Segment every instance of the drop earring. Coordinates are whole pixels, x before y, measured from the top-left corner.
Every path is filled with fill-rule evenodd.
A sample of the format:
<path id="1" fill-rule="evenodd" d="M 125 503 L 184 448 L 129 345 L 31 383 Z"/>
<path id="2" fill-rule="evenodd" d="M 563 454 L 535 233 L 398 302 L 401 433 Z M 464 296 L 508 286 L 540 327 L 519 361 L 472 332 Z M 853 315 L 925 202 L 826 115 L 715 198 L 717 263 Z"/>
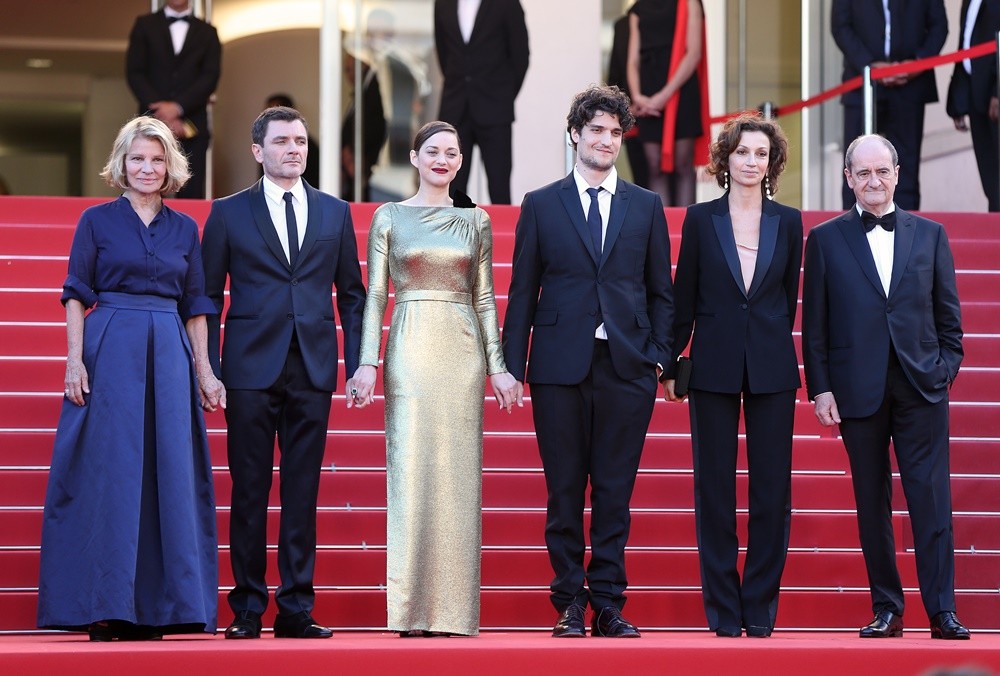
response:
<path id="1" fill-rule="evenodd" d="M 729 190 L 729 172 L 727 169 L 724 173 L 724 182 L 723 189 L 725 190 Z"/>
<path id="2" fill-rule="evenodd" d="M 766 176 L 764 181 L 765 185 L 765 194 L 768 199 L 773 199 L 769 176 Z"/>

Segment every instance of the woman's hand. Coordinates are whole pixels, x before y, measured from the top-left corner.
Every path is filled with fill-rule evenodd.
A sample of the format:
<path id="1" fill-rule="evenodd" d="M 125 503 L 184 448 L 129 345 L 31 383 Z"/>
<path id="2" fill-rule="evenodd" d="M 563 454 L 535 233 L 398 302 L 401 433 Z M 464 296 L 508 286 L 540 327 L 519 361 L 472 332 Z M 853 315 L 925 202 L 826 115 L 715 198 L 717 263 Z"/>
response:
<path id="1" fill-rule="evenodd" d="M 518 407 L 523 407 L 523 385 L 518 381 L 508 372 L 494 374 L 489 377 L 491 386 L 495 397 L 501 409 L 506 409 L 509 414 L 515 402 Z"/>
<path id="2" fill-rule="evenodd" d="M 209 370 L 198 375 L 198 379 L 200 402 L 203 409 L 212 412 L 216 411 L 217 407 L 226 408 L 226 393 L 224 385 L 219 379 L 215 377 L 214 372 Z"/>
<path id="3" fill-rule="evenodd" d="M 347 408 L 355 407 L 362 408 L 374 402 L 374 391 L 377 369 L 371 365 L 360 365 L 352 377 L 347 381 L 345 395 Z"/>
<path id="4" fill-rule="evenodd" d="M 675 392 L 675 387 L 676 379 L 669 379 L 664 381 L 664 400 L 677 403 L 683 402 L 687 397 L 687 395 L 677 396 Z"/>
<path id="5" fill-rule="evenodd" d="M 84 394 L 90 394 L 88 374 L 85 367 L 81 359 L 73 357 L 67 358 L 66 373 L 64 381 L 64 395 L 69 401 L 78 406 L 85 406 Z"/>
<path id="6" fill-rule="evenodd" d="M 653 98 L 645 95 L 639 94 L 633 99 L 633 103 L 636 115 L 641 117 L 646 116 L 661 116 L 663 111 L 663 106 L 655 106 Z"/>

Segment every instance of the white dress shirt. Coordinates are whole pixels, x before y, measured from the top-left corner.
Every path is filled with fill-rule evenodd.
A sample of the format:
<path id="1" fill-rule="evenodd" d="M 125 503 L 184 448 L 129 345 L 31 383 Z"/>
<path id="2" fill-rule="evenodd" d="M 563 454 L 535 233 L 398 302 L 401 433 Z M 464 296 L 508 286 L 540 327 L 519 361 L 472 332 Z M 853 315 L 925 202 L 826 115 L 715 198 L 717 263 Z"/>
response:
<path id="1" fill-rule="evenodd" d="M 961 44 L 963 49 L 967 49 L 971 47 L 972 34 L 982 2 L 982 0 L 971 0 L 967 11 L 965 24 L 963 28 L 962 40 Z M 971 74 L 971 60 L 967 58 L 962 60 L 963 67 L 968 74 Z"/>
<path id="2" fill-rule="evenodd" d="M 574 167 L 573 175 L 580 198 L 583 214 L 585 221 L 590 208 L 591 198 L 586 189 L 592 187 L 599 187 L 603 189 L 598 192 L 598 207 L 601 215 L 602 227 L 601 242 L 603 247 L 606 236 L 610 213 L 612 199 L 617 187 L 618 178 L 616 168 L 612 167 L 608 175 L 599 186 L 590 186 L 580 173 L 578 168 Z M 607 341 L 607 333 L 603 323 L 596 328 L 595 337 Z"/>
<path id="3" fill-rule="evenodd" d="M 290 261 L 285 212 L 284 189 L 279 186 L 265 176 L 263 180 L 263 190 L 269 213 L 287 260 Z M 289 191 L 293 196 L 292 202 L 296 220 L 299 250 L 303 242 L 306 229 L 308 213 L 305 188 L 300 178 Z"/>
<path id="4" fill-rule="evenodd" d="M 179 54 L 183 47 L 189 28 L 189 21 L 178 21 L 174 21 L 169 24 L 174 54 Z M 193 11 L 189 9 L 183 12 L 177 12 L 168 7 L 164 7 L 164 12 L 167 18 L 178 17 L 188 17 L 189 20 L 193 15 Z"/>
<path id="5" fill-rule="evenodd" d="M 884 50 L 885 58 L 888 59 L 890 54 L 891 42 L 891 15 L 889 7 L 889 0 L 882 0 L 885 23 Z"/>
<path id="6" fill-rule="evenodd" d="M 477 15 L 481 4 L 481 0 L 458 0 L 458 19 L 460 29 L 464 42 L 468 44 L 470 42 Z"/>
<path id="7" fill-rule="evenodd" d="M 885 294 L 888 296 L 893 266 L 894 231 L 888 231 L 880 226 L 874 226 L 866 235 Z M 896 211 L 893 203 L 886 213 L 890 213 Z M 863 210 L 860 205 L 855 205 L 860 216 Z"/>

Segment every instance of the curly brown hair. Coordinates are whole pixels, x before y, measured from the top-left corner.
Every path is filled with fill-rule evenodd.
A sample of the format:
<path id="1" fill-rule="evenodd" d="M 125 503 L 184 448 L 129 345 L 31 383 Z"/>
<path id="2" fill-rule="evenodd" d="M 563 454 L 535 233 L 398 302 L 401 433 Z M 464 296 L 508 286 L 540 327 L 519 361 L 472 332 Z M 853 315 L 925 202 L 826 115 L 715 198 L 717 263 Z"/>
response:
<path id="1" fill-rule="evenodd" d="M 706 170 L 708 174 L 715 176 L 719 186 L 725 188 L 730 156 L 740 144 L 741 135 L 745 132 L 762 132 L 770 139 L 769 162 L 766 174 L 772 195 L 776 193 L 778 188 L 778 180 L 784 169 L 788 155 L 788 141 L 782 129 L 775 121 L 764 118 L 757 111 L 747 111 L 727 121 L 714 142 L 710 145 L 710 159 Z M 761 186 L 762 193 L 767 189 L 763 180 Z"/>
<path id="2" fill-rule="evenodd" d="M 599 110 L 617 117 L 623 132 L 627 132 L 635 125 L 635 116 L 630 112 L 631 102 L 628 96 L 615 85 L 592 85 L 575 96 L 567 116 L 567 132 L 574 131 L 581 132 L 584 126 L 591 122 Z M 571 141 L 571 145 L 576 149 L 576 143 Z"/>

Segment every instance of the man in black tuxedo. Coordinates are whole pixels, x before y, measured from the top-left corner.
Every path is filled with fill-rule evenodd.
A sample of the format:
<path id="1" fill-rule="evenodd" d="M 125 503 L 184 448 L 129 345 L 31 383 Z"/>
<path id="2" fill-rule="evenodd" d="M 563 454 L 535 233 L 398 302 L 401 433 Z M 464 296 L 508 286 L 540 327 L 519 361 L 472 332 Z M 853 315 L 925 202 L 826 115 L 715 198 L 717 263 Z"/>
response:
<path id="1" fill-rule="evenodd" d="M 139 114 L 154 116 L 165 123 L 179 140 L 190 164 L 192 177 L 176 195 L 180 198 L 204 199 L 206 195 L 206 158 L 211 135 L 208 119 L 207 106 L 219 80 L 221 67 L 221 46 L 215 27 L 193 16 L 189 0 L 166 0 L 164 8 L 158 12 L 137 18 L 130 35 L 126 59 L 126 75 L 128 84 L 139 104 Z"/>
<path id="2" fill-rule="evenodd" d="M 214 202 L 203 232 L 202 252 L 207 292 L 222 315 L 227 276 L 231 294 L 219 369 L 219 318 L 209 328 L 209 354 L 229 393 L 227 448 L 232 485 L 230 547 L 235 586 L 227 598 L 236 618 L 226 631 L 226 638 L 257 638 L 269 596 L 265 580 L 267 508 L 272 479 L 275 435 L 279 445 L 281 510 L 278 549 L 279 586 L 274 597 L 279 612 L 273 628 L 276 637 L 328 638 L 332 632 L 313 620 L 317 498 L 331 403 L 338 373 L 338 348 L 332 292 L 336 288 L 337 308 L 342 326 L 346 373 L 353 373 L 358 366 L 362 314 L 365 297 L 349 205 L 306 184 L 300 177 L 307 159 L 307 131 L 303 117 L 294 109 L 274 106 L 262 112 L 253 124 L 253 157 L 264 166 L 264 177 L 246 190 Z"/>
<path id="3" fill-rule="evenodd" d="M 843 81 L 861 75 L 865 66 L 879 67 L 938 55 L 945 42 L 948 28 L 943 0 L 833 0 L 831 14 L 831 32 L 844 57 Z M 875 85 L 875 131 L 883 135 L 897 148 L 902 168 L 896 199 L 901 209 L 916 210 L 920 208 L 920 190 L 919 173 L 926 103 L 939 101 L 933 69 L 915 74 L 886 78 Z M 863 94 L 859 88 L 842 95 L 845 145 L 863 133 Z M 843 188 L 843 206 L 850 209 L 855 200 L 853 192 L 845 181 Z"/>
<path id="4" fill-rule="evenodd" d="M 444 80 L 438 118 L 455 125 L 467 157 L 471 157 L 472 147 L 478 144 L 487 178 L 491 203 L 509 205 L 512 162 L 511 126 L 514 120 L 514 101 L 522 86 L 529 62 L 529 44 L 523 10 L 518 0 L 434 0 L 434 33 L 438 59 Z M 472 162 L 465 162 L 452 183 L 452 190 L 466 191 Z"/>
<path id="5" fill-rule="evenodd" d="M 1000 212 L 1000 152 L 998 148 L 998 121 L 1000 117 L 1000 102 L 997 95 L 997 63 L 995 53 L 956 63 L 947 96 L 946 113 L 953 118 L 956 129 L 971 132 L 973 148 L 984 192 L 987 197 L 989 212 Z M 1000 28 L 1000 0 L 963 0 L 961 11 L 959 50 L 994 40 Z"/>
<path id="6" fill-rule="evenodd" d="M 656 395 L 658 377 L 670 353 L 673 308 L 668 231 L 661 200 L 656 194 L 619 179 L 614 166 L 625 132 L 635 124 L 628 97 L 616 87 L 594 86 L 575 96 L 568 118 L 568 130 L 577 153 L 576 167 L 569 176 L 525 195 L 515 234 L 512 277 L 503 332 L 504 357 L 509 370 L 520 383 L 530 382 L 534 422 L 548 493 L 545 539 L 555 576 L 551 584 L 551 601 L 560 614 L 553 637 L 585 637 L 585 607 L 593 608 L 593 634 L 614 637 L 639 637 L 638 629 L 621 616 L 627 583 L 624 556 L 630 523 L 629 504 Z M 591 558 L 585 571 L 583 514 L 589 479 L 591 508 Z M 531 334 L 530 368 L 526 365 Z"/>
<path id="7" fill-rule="evenodd" d="M 875 618 L 859 631 L 862 639 L 902 636 L 903 590 L 897 568 L 891 514 L 891 470 L 888 452 L 891 439 L 912 524 L 918 581 L 933 638 L 968 639 L 970 634 L 955 615 L 954 558 L 949 465 L 949 390 L 963 358 L 961 319 L 954 263 L 943 226 L 905 211 L 892 200 L 900 172 L 895 148 L 883 137 L 874 135 L 857 138 L 847 149 L 845 175 L 858 200 L 850 211 L 811 230 L 806 245 L 803 294 L 803 351 L 808 393 L 822 426 L 839 425 L 848 455 L 856 501 L 860 541 L 867 568 Z"/>

